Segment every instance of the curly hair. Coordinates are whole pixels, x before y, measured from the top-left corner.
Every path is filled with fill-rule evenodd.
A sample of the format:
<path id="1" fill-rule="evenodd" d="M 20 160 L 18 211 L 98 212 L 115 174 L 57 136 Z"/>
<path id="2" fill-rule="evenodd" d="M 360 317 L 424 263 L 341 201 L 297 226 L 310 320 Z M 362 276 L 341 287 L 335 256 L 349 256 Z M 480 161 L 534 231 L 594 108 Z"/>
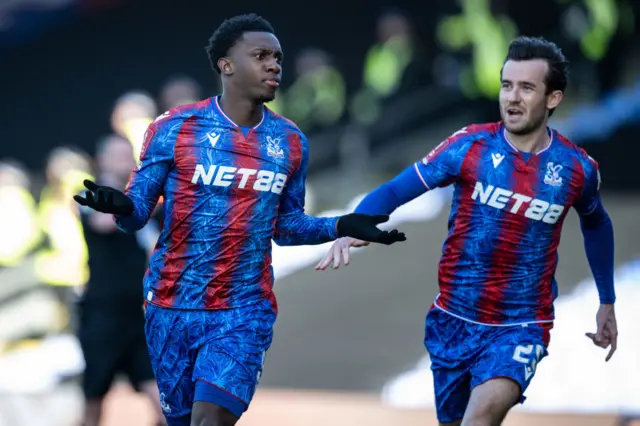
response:
<path id="1" fill-rule="evenodd" d="M 221 71 L 217 63 L 219 59 L 227 55 L 229 51 L 242 37 L 245 32 L 264 32 L 274 34 L 274 29 L 267 20 L 256 14 L 249 14 L 239 15 L 225 20 L 218 28 L 210 38 L 206 50 L 212 67 L 216 72 L 220 73 Z"/>

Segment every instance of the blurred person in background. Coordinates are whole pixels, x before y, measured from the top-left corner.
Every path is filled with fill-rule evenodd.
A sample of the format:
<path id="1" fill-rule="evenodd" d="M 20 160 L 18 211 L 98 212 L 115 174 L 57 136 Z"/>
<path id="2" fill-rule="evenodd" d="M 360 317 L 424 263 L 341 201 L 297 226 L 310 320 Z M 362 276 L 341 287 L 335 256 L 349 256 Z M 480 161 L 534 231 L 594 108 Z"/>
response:
<path id="1" fill-rule="evenodd" d="M 295 80 L 288 90 L 267 105 L 277 112 L 285 115 L 291 119 L 305 132 L 310 132 L 316 129 L 331 126 L 337 123 L 344 113 L 346 101 L 346 85 L 342 75 L 332 62 L 329 54 L 324 50 L 313 48 L 307 48 L 299 53 L 295 60 Z"/>
<path id="2" fill-rule="evenodd" d="M 537 366 L 546 356 L 555 317 L 554 304 L 558 291 L 555 275 L 558 260 L 557 251 L 565 217 L 573 206 L 580 218 L 586 256 L 597 286 L 600 305 L 595 316 L 597 331 L 585 335 L 596 347 L 609 348 L 605 361 L 609 361 L 617 349 L 617 325 L 614 305 L 616 298 L 614 279 L 614 236 L 612 223 L 600 197 L 601 178 L 597 162 L 583 150 L 547 125 L 549 117 L 560 104 L 568 83 L 568 60 L 555 44 L 540 38 L 519 37 L 510 43 L 499 77 L 501 82 L 499 105 L 502 122 L 466 126 L 454 133 L 421 160 L 408 167 L 395 178 L 368 194 L 354 210 L 359 213 L 389 215 L 401 206 L 432 189 L 454 185 L 448 236 L 443 247 L 438 276 L 439 292 L 427 314 L 424 343 L 431 359 L 437 416 L 441 425 L 455 426 L 459 425 L 488 426 L 499 425 L 514 406 L 525 401 L 524 394 L 536 372 Z M 316 267 L 319 271 L 348 261 L 349 246 L 363 246 L 363 241 L 348 239 L 335 242 L 325 258 Z"/>
<path id="3" fill-rule="evenodd" d="M 147 395 L 153 405 L 159 426 L 164 424 L 159 395 L 145 341 L 142 280 L 148 264 L 147 260 L 159 235 L 157 223 L 152 219 L 149 224 L 134 234 L 126 234 L 119 231 L 112 216 L 85 208 L 80 211 L 89 257 L 90 278 L 80 301 L 78 335 L 86 364 L 83 379 L 83 390 L 86 400 L 84 426 L 100 426 L 103 400 L 119 373 L 126 375 L 134 389 Z M 129 142 L 120 136 L 111 135 L 99 142 L 96 152 L 99 183 L 124 190 L 130 175 L 136 165 Z"/>
<path id="4" fill-rule="evenodd" d="M 472 98 L 479 98 L 494 100 L 500 89 L 500 81 L 496 77 L 499 73 L 503 64 L 503 60 L 509 43 L 518 33 L 517 25 L 506 13 L 502 13 L 504 8 L 503 2 L 494 0 L 458 0 L 460 11 L 458 15 L 443 16 L 437 27 L 436 36 L 443 49 L 454 52 L 470 52 L 469 63 L 464 65 L 458 77 L 460 87 L 465 96 Z"/>
<path id="5" fill-rule="evenodd" d="M 34 250 L 40 241 L 41 235 L 37 217 L 36 203 L 30 191 L 31 182 L 28 172 L 18 163 L 6 160 L 0 162 L 0 268 L 17 266 L 25 257 Z"/>
<path id="6" fill-rule="evenodd" d="M 372 124 L 379 116 L 383 101 L 395 95 L 404 90 L 403 83 L 406 73 L 410 66 L 418 57 L 416 41 L 411 23 L 404 13 L 397 10 L 383 12 L 377 23 L 377 42 L 370 47 L 365 58 L 362 86 L 351 101 L 350 112 L 353 118 L 358 122 L 365 124 Z"/>
<path id="7" fill-rule="evenodd" d="M 41 192 L 38 208 L 38 219 L 46 240 L 36 254 L 35 267 L 36 274 L 40 281 L 52 290 L 60 304 L 60 323 L 56 328 L 69 331 L 71 325 L 70 318 L 78 290 L 86 283 L 88 277 L 87 252 L 79 217 L 78 206 L 69 199 L 81 190 L 83 180 L 92 178 L 90 159 L 86 153 L 69 147 L 60 147 L 53 150 L 49 155 L 46 166 L 46 183 Z"/>
<path id="8" fill-rule="evenodd" d="M 136 91 L 132 91 L 121 96 L 116 102 L 111 115 L 111 126 L 115 133 L 127 139 L 132 144 L 134 158 L 139 158 L 144 136 L 146 130 L 158 113 L 156 102 L 151 96 L 144 92 Z"/>
<path id="9" fill-rule="evenodd" d="M 593 68 L 592 72 L 587 74 L 590 78 L 586 80 L 584 86 L 590 96 L 603 96 L 621 84 L 626 70 L 624 66 L 637 42 L 635 35 L 635 16 L 631 1 L 623 0 L 556 0 L 562 8 L 560 12 L 562 33 L 567 38 L 568 46 L 584 56 L 583 65 L 589 65 L 587 69 Z"/>
<path id="10" fill-rule="evenodd" d="M 177 76 L 168 80 L 162 88 L 160 92 L 160 98 L 159 103 L 161 111 L 168 111 L 171 109 L 181 105 L 194 103 L 202 99 L 202 89 L 198 82 L 187 76 Z"/>
<path id="11" fill-rule="evenodd" d="M 333 240 L 340 236 L 353 236 L 368 241 L 387 244 L 405 240 L 405 236 L 397 231 L 382 231 L 376 226 L 389 218 L 355 214 L 336 217 L 311 217 L 304 212 L 304 200 L 309 150 L 306 138 L 293 122 L 269 110 L 263 104 L 274 99 L 281 79 L 283 53 L 273 28 L 266 20 L 252 13 L 225 20 L 210 39 L 207 51 L 212 68 L 222 76 L 223 94 L 194 104 L 181 106 L 157 118 L 147 131 L 139 165 L 134 172 L 126 192 L 89 181 L 85 182 L 88 193 L 74 198 L 78 203 L 115 216 L 119 227 L 128 232 L 135 232 L 145 225 L 160 195 L 164 194 L 167 217 L 144 281 L 147 342 L 160 392 L 161 405 L 170 426 L 204 425 L 233 426 L 247 409 L 254 395 L 272 339 L 277 312 L 271 254 L 273 241 L 280 245 L 312 245 Z"/>

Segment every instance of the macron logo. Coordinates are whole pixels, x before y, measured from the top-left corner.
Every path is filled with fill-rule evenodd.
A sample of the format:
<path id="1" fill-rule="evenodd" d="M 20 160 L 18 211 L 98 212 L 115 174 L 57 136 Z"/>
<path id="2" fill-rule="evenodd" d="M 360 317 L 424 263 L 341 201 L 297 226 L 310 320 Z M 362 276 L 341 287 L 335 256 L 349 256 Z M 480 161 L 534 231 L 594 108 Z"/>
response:
<path id="1" fill-rule="evenodd" d="M 208 133 L 207 136 L 210 142 L 212 147 L 215 147 L 217 143 L 220 136 L 221 135 L 214 133 L 216 132 L 210 132 L 212 133 Z"/>
<path id="2" fill-rule="evenodd" d="M 494 168 L 498 168 L 496 167 L 502 162 L 505 157 L 505 155 L 504 154 L 496 153 L 492 153 L 491 155 Z"/>

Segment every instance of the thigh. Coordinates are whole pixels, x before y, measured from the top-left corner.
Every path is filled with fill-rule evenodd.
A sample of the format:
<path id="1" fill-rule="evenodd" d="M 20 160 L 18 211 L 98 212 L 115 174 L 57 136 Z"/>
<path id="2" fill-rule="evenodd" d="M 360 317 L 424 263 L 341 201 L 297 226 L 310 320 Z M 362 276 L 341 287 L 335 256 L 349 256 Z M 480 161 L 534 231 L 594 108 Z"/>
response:
<path id="1" fill-rule="evenodd" d="M 497 378 L 509 379 L 517 385 L 517 396 L 514 403 L 525 401 L 524 394 L 532 379 L 541 360 L 548 354 L 547 349 L 549 341 L 549 332 L 552 327 L 552 323 L 547 324 L 530 324 L 526 326 L 493 327 L 491 332 L 487 336 L 482 352 L 477 358 L 471 370 L 472 374 L 472 380 L 471 385 L 472 389 L 490 380 Z"/>
<path id="2" fill-rule="evenodd" d="M 425 345 L 430 355 L 431 363 L 431 369 L 433 373 L 436 410 L 438 421 L 443 424 L 454 423 L 462 419 L 470 398 L 471 386 L 471 369 L 477 352 L 475 335 L 477 326 L 452 316 L 434 307 L 428 314 L 425 329 Z"/>
<path id="3" fill-rule="evenodd" d="M 270 304 L 261 304 L 248 307 L 207 313 L 210 318 L 202 323 L 201 342 L 198 346 L 193 376 L 196 386 L 195 401 L 208 402 L 223 407 L 238 417 L 246 410 L 253 397 L 261 375 L 264 361 L 272 340 L 273 330 L 276 315 Z"/>
<path id="4" fill-rule="evenodd" d="M 509 411 L 517 402 L 520 394 L 520 387 L 513 379 L 505 377 L 495 377 L 473 388 L 468 406 L 465 412 L 462 425 L 480 424 L 485 425 L 501 425 Z"/>
<path id="5" fill-rule="evenodd" d="M 149 304 L 145 313 L 146 319 L 145 330 L 148 352 L 160 395 L 161 407 L 167 420 L 170 425 L 189 425 L 193 400 L 194 388 L 192 380 L 194 353 L 191 349 L 189 338 L 189 323 L 193 315 L 197 315 L 197 312 L 173 309 L 168 309 Z"/>

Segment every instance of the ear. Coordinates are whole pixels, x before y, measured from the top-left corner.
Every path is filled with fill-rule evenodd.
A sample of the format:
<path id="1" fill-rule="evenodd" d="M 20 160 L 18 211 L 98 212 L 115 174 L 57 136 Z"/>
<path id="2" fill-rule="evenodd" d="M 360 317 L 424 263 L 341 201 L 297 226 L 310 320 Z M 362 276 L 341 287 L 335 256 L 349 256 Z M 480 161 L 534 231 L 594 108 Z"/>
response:
<path id="1" fill-rule="evenodd" d="M 223 57 L 218 60 L 217 64 L 221 71 L 221 74 L 224 75 L 228 76 L 233 74 L 233 65 L 229 58 Z"/>
<path id="2" fill-rule="evenodd" d="M 557 90 L 547 95 L 547 99 L 546 103 L 547 109 L 552 109 L 557 107 L 561 102 L 563 98 L 563 92 L 559 90 Z"/>

